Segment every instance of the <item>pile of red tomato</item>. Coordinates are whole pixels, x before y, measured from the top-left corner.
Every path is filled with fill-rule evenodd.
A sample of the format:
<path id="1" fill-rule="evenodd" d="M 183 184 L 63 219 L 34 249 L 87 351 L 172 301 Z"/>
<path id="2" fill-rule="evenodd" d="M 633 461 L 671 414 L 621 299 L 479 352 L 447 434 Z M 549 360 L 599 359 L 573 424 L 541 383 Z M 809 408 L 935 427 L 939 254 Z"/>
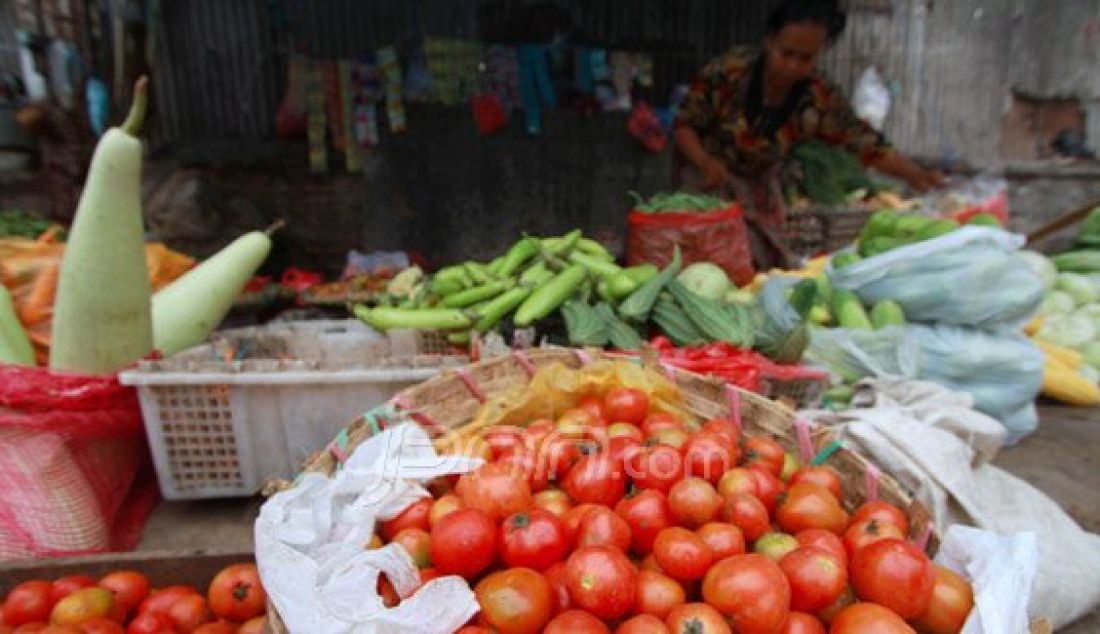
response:
<path id="1" fill-rule="evenodd" d="M 228 565 L 215 576 L 204 595 L 195 587 L 180 584 L 152 590 L 148 576 L 133 570 L 113 571 L 97 581 L 85 575 L 73 575 L 54 580 L 31 580 L 19 584 L 8 593 L 3 602 L 0 623 L 0 634 L 260 634 L 265 631 L 266 595 L 254 563 Z"/>
<path id="2" fill-rule="evenodd" d="M 615 387 L 602 398 L 588 395 L 554 420 L 537 420 L 524 427 L 492 427 L 460 451 L 489 461 L 474 472 L 433 482 L 433 497 L 420 500 L 392 519 L 381 523 L 368 548 L 392 541 L 404 547 L 420 570 L 423 584 L 442 575 L 460 575 L 471 583 L 481 610 L 460 632 L 464 634 L 545 632 L 577 634 L 587 632 L 711 634 L 715 633 L 783 633 L 882 634 L 910 632 L 937 634 L 960 631 L 974 601 L 967 581 L 930 561 L 923 551 L 906 540 L 908 521 L 901 509 L 881 501 L 868 502 L 850 514 L 841 505 L 841 477 L 829 466 L 802 467 L 772 438 L 742 435 L 730 420 L 711 420 L 698 427 L 651 409 L 644 391 Z M 401 601 L 383 575 L 379 581 L 379 592 L 387 606 Z"/>

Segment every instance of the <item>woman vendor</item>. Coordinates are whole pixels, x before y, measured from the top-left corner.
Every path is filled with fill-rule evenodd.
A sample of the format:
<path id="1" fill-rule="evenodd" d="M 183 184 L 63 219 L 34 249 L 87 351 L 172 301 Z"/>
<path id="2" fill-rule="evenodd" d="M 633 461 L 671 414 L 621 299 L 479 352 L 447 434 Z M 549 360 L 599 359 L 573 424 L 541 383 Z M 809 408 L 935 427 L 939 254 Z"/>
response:
<path id="1" fill-rule="evenodd" d="M 884 136 L 858 117 L 838 88 L 815 69 L 821 53 L 843 30 L 847 19 L 835 0 L 786 0 L 769 15 L 763 49 L 736 48 L 708 63 L 693 81 L 678 114 L 674 132 L 680 164 L 677 170 L 681 187 L 690 190 L 718 190 L 736 198 L 753 230 L 753 252 L 758 268 L 784 264 L 779 239 L 786 218 L 778 178 L 781 162 L 799 142 L 814 138 L 843 147 L 858 156 L 864 165 L 901 179 L 920 192 L 943 184 L 942 174 L 924 169 L 891 148 Z"/>

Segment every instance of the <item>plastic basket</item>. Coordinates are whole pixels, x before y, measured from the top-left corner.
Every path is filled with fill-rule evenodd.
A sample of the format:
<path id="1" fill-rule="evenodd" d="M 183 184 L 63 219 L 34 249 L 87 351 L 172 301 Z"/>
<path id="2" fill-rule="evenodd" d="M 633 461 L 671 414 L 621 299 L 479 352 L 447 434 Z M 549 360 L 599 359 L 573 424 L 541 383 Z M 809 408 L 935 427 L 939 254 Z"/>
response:
<path id="1" fill-rule="evenodd" d="M 122 383 L 137 386 L 144 421 L 162 494 L 171 500 L 255 495 L 269 479 L 291 476 L 314 449 L 363 412 L 386 401 L 399 391 L 435 376 L 441 368 L 466 362 L 466 357 L 442 355 L 436 338 L 429 333 L 399 332 L 383 335 L 354 320 L 293 323 L 224 331 L 207 343 L 165 360 L 147 361 L 120 376 Z"/>
<path id="2" fill-rule="evenodd" d="M 796 254 L 805 257 L 811 257 L 840 250 L 854 242 L 874 210 L 854 207 L 833 207 L 816 205 L 801 207 L 791 207 L 787 213 L 785 235 L 788 248 Z"/>

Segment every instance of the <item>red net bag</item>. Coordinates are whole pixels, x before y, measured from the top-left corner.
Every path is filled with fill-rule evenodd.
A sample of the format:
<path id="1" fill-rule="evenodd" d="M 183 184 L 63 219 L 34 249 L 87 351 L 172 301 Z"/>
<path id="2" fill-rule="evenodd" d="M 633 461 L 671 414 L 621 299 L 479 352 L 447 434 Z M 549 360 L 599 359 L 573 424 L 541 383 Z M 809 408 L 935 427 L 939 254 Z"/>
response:
<path id="1" fill-rule="evenodd" d="M 720 266 L 739 287 L 752 281 L 754 272 L 747 228 L 740 208 L 735 204 L 724 210 L 707 213 L 647 213 L 632 211 L 628 216 L 628 228 L 626 254 L 628 266 L 648 262 L 663 267 L 671 260 L 674 245 L 680 245 L 684 266 L 695 262 L 708 261 Z"/>
<path id="2" fill-rule="evenodd" d="M 33 557 L 66 556 L 131 549 L 138 543 L 144 523 L 157 498 L 136 390 L 120 385 L 115 376 L 90 376 L 51 373 L 48 369 L 0 365 L 0 560 Z"/>

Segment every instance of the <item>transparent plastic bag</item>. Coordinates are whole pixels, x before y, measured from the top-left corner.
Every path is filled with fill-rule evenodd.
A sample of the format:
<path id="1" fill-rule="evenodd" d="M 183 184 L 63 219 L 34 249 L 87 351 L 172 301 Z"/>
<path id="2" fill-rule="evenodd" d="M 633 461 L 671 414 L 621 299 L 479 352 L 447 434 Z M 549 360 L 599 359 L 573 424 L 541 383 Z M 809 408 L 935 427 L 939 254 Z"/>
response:
<path id="1" fill-rule="evenodd" d="M 853 290 L 868 306 L 887 299 L 899 302 L 910 321 L 981 327 L 1019 329 L 1037 310 L 1044 296 L 1044 282 L 1019 252 L 1025 241 L 1025 237 L 993 228 L 971 226 L 962 228 L 940 237 L 899 248 L 831 272 L 835 287 Z"/>

